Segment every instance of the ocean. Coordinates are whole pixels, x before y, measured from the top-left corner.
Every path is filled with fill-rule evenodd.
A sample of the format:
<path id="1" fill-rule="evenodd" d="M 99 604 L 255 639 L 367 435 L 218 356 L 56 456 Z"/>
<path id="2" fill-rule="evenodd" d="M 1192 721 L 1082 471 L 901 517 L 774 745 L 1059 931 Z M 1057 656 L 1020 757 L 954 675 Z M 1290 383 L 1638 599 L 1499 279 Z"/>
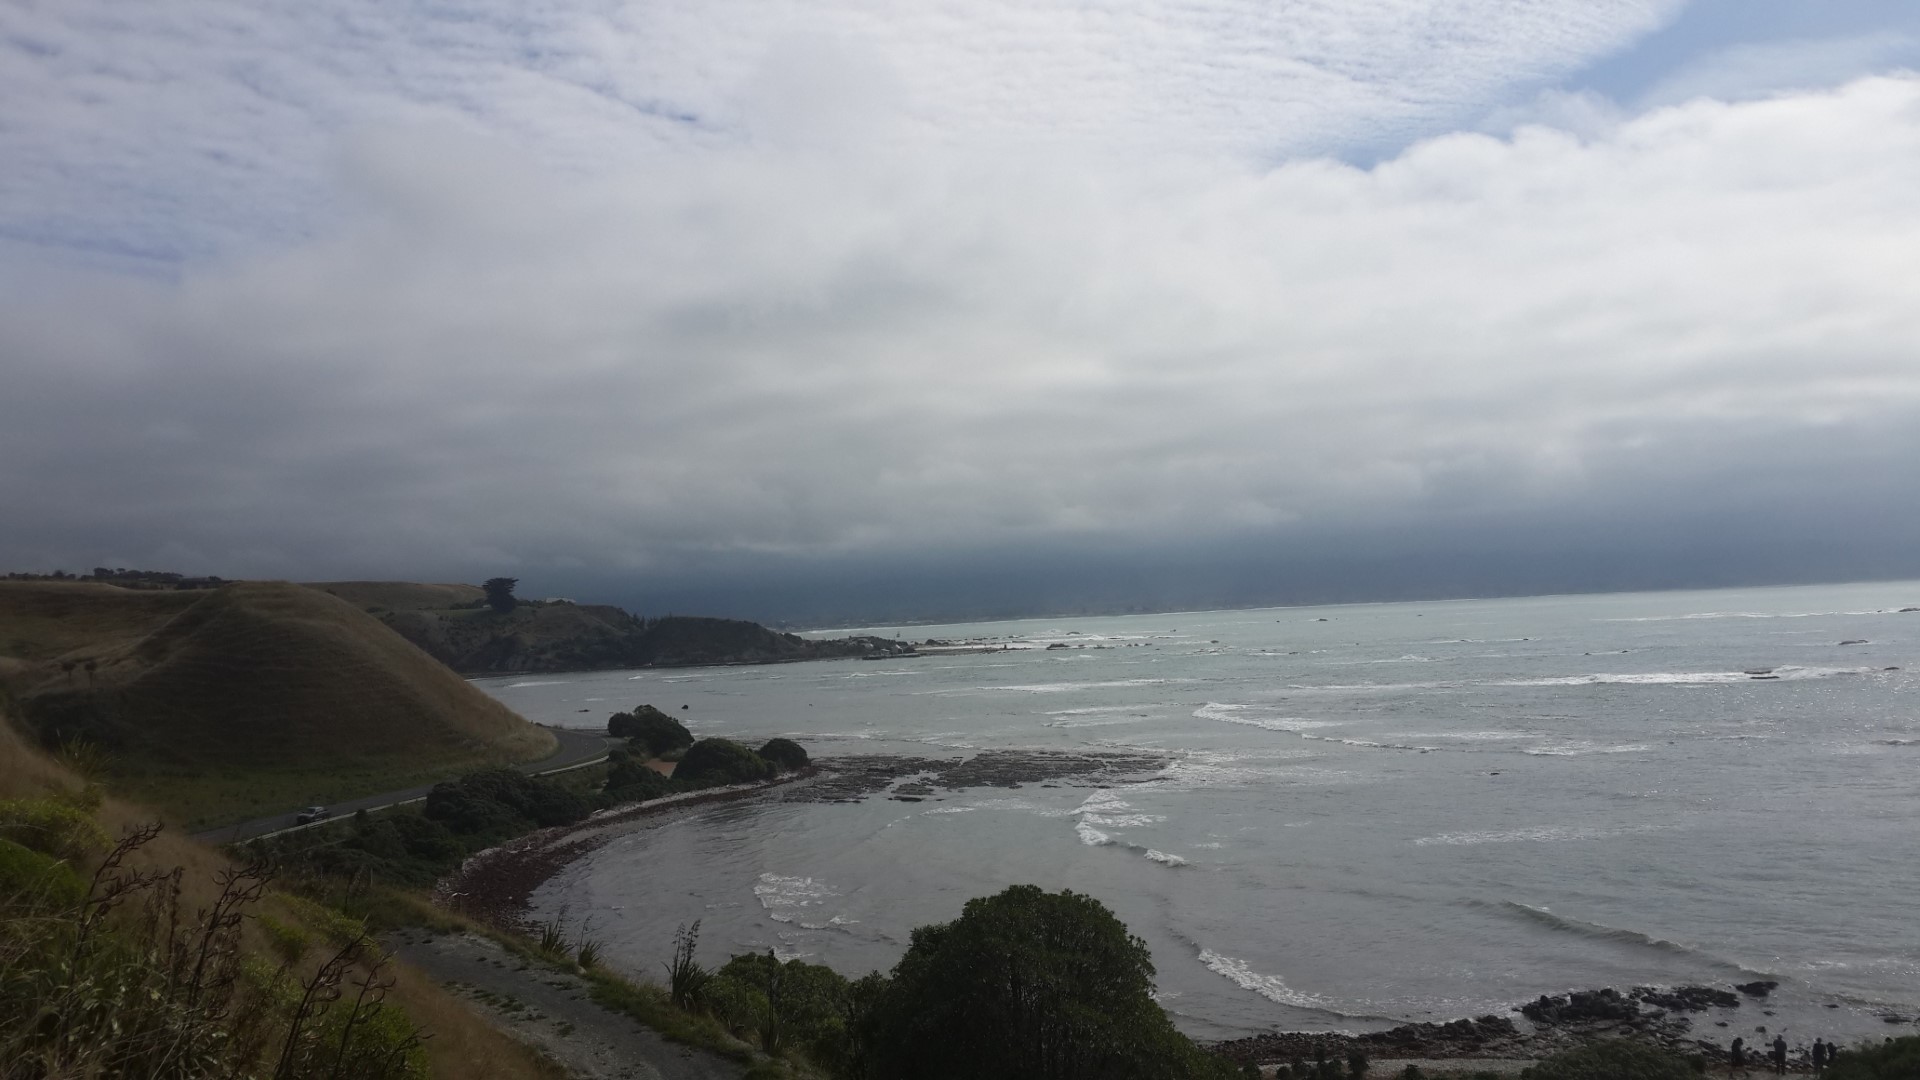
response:
<path id="1" fill-rule="evenodd" d="M 765 948 L 858 975 L 896 962 L 913 926 L 955 918 L 965 900 L 1022 882 L 1094 895 L 1151 947 L 1160 1000 L 1187 1033 L 1206 1040 L 1270 1030 L 1369 1030 L 1401 1022 L 1500 1013 L 1541 994 L 1573 989 L 1778 980 L 1773 998 L 1695 1018 L 1696 1034 L 1722 1042 L 1764 1024 L 1796 1041 L 1912 1033 L 1920 993 L 1920 611 L 1920 582 L 1205 612 L 860 629 L 890 637 L 978 641 L 1008 650 L 888 661 L 583 673 L 480 680 L 477 684 L 531 720 L 600 727 L 609 713 L 649 702 L 678 716 L 698 735 L 795 738 L 818 759 L 882 753 L 956 757 L 991 749 L 1149 753 L 1161 758 L 1136 781 L 1098 786 L 1071 779 L 848 804 L 777 800 L 724 804 L 634 827 L 562 872 L 533 898 L 537 914 L 588 923 L 614 965 L 657 976 L 677 925 L 701 919 L 703 960 Z"/>

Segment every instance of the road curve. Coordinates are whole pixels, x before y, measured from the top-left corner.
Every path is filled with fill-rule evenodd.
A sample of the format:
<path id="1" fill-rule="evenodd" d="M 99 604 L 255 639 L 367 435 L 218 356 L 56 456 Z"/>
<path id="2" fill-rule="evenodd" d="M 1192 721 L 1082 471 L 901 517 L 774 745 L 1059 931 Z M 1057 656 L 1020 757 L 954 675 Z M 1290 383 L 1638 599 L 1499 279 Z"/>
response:
<path id="1" fill-rule="evenodd" d="M 559 742 L 556 752 L 541 760 L 514 766 L 517 770 L 530 775 L 545 775 L 598 763 L 606 759 L 609 747 L 619 741 L 608 738 L 601 731 L 550 727 Z M 297 824 L 294 810 L 272 816 L 225 826 L 192 834 L 195 840 L 211 844 L 226 844 L 311 827 Z M 362 809 L 371 811 L 424 799 L 432 785 L 421 786 L 328 804 L 336 820 Z"/>

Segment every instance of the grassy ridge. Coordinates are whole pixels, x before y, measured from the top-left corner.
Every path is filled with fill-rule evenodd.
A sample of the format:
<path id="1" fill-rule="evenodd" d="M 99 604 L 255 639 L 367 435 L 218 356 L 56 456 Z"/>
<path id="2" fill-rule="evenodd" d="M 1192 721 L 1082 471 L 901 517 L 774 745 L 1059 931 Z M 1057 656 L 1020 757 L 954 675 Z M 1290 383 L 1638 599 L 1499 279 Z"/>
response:
<path id="1" fill-rule="evenodd" d="M 193 824 L 237 819 L 318 798 L 335 800 L 437 779 L 455 768 L 533 759 L 552 751 L 553 737 L 488 697 L 349 602 L 288 583 L 248 582 L 195 593 L 136 592 L 98 585 L 0 581 L 0 645 L 17 661 L 4 676 L 24 718 L 44 745 L 86 744 L 105 753 L 118 786 Z"/>

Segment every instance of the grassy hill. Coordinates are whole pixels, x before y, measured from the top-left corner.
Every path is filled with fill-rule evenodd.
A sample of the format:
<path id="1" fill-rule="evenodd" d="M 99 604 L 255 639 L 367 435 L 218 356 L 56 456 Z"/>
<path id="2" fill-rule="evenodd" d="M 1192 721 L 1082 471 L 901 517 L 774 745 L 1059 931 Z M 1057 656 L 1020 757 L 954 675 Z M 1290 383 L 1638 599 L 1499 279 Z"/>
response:
<path id="1" fill-rule="evenodd" d="M 536 758 L 552 751 L 554 738 L 474 688 L 351 602 L 288 583 L 252 582 L 193 592 L 132 591 L 109 586 L 45 582 L 0 582 L 0 673 L 27 726 L 47 746 L 83 744 L 98 748 L 120 787 L 193 825 L 238 819 L 314 800 L 331 801 L 425 782 L 466 766 Z"/>
<path id="2" fill-rule="evenodd" d="M 358 606 L 455 671 L 467 674 L 484 674 L 670 666 L 765 663 L 845 657 L 895 655 L 912 651 L 912 646 L 876 637 L 817 640 L 776 632 L 748 621 L 680 616 L 641 618 L 614 606 L 553 602 L 522 602 L 505 614 L 485 606 L 483 592 L 476 586 L 370 582 L 327 582 L 308 586 Z"/>

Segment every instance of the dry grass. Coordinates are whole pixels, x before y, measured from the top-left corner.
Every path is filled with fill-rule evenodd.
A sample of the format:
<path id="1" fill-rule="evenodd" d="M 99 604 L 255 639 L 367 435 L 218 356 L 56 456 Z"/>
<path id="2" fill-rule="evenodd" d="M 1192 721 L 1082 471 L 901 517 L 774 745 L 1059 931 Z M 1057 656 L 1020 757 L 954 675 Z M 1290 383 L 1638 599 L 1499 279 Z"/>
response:
<path id="1" fill-rule="evenodd" d="M 406 1013 L 411 1023 L 431 1034 L 425 1045 L 433 1076 L 453 1080 L 555 1080 L 564 1075 L 534 1051 L 502 1033 L 419 972 L 401 963 L 389 968 L 396 981 L 388 999 Z M 0 799 L 60 798 L 83 801 L 98 790 L 74 767 L 35 748 L 25 741 L 0 705 Z M 206 908 L 217 896 L 216 874 L 233 866 L 229 859 L 176 831 L 166 830 L 135 852 L 127 865 L 134 870 L 163 871 L 182 868 L 181 905 L 188 912 Z M 349 922 L 345 917 L 272 892 L 260 904 L 258 913 L 283 924 L 303 927 L 318 944 Z M 102 798 L 95 816 L 109 835 L 119 835 L 157 817 L 150 808 L 115 798 Z M 261 920 L 247 920 L 243 939 L 249 952 L 270 957 L 275 947 Z"/>
<path id="2" fill-rule="evenodd" d="M 202 592 L 146 593 L 106 586 L 35 582 L 0 586 L 0 634 L 24 635 L 22 653 L 53 657 L 8 680 L 28 721 L 56 742 L 80 739 L 106 750 L 122 788 L 168 811 L 175 821 L 206 823 L 287 808 L 316 798 L 334 800 L 432 781 L 454 769 L 534 759 L 552 751 L 553 735 L 525 721 L 344 599 L 288 583 L 250 582 Z"/>
<path id="3" fill-rule="evenodd" d="M 99 583 L 35 581 L 0 581 L 0 655 L 34 662 L 61 657 L 78 650 L 105 650 L 146 636 L 208 594 L 190 591 L 130 590 Z"/>

